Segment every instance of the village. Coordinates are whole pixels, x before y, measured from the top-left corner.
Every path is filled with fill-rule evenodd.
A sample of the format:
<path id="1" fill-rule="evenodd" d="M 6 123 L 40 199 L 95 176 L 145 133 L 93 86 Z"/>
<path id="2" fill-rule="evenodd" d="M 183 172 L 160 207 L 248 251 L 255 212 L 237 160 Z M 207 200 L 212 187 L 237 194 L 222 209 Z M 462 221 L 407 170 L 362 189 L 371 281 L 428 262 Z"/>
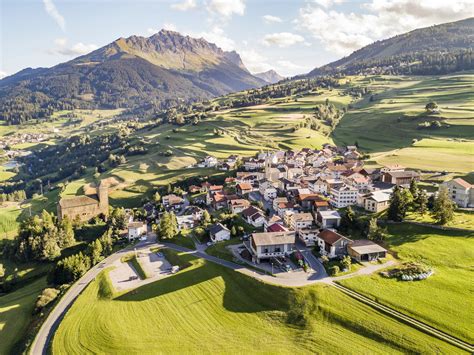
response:
<path id="1" fill-rule="evenodd" d="M 160 237 L 159 226 L 164 215 L 171 216 L 180 235 L 185 235 L 203 254 L 221 244 L 225 254 L 224 259 L 275 276 L 287 279 L 315 280 L 362 270 L 378 262 L 381 268 L 393 262 L 381 241 L 355 238 L 340 231 L 342 212 L 348 208 L 355 208 L 369 215 L 380 213 L 388 208 L 394 188 L 408 188 L 413 181 L 419 181 L 421 174 L 398 165 L 375 168 L 366 167 L 356 146 L 338 147 L 326 145 L 320 150 L 304 149 L 300 151 L 285 151 L 261 152 L 257 156 L 241 159 L 234 155 L 222 161 L 209 156 L 199 164 L 222 170 L 240 169 L 231 176 L 225 177 L 223 184 L 215 184 L 205 181 L 198 185 L 188 185 L 186 190 L 161 196 L 159 201 L 145 203 L 143 207 L 145 215 L 135 221 L 132 212 L 128 218 L 127 237 L 130 242 L 138 241 L 143 244 Z M 106 211 L 108 207 L 107 197 L 102 183 L 98 189 L 97 200 L 84 196 L 75 198 L 76 202 L 70 199 L 61 200 L 58 210 L 59 217 L 68 212 L 60 210 L 65 206 L 77 206 L 68 214 L 71 219 L 81 203 L 93 203 L 95 210 L 81 213 L 87 221 L 95 214 Z M 454 200 L 461 207 L 470 207 L 474 199 L 473 189 L 462 192 L 458 185 L 468 184 L 460 178 L 446 183 Z M 136 284 L 133 269 L 126 272 L 132 285 Z M 173 243 L 173 239 L 161 241 Z"/>

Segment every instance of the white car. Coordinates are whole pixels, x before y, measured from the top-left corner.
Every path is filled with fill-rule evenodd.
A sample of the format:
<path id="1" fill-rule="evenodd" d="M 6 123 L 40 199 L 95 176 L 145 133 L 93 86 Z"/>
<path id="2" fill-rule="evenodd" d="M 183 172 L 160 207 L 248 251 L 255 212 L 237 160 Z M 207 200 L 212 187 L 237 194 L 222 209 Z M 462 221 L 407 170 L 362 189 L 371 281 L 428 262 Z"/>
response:
<path id="1" fill-rule="evenodd" d="M 145 236 L 143 236 L 138 239 L 141 241 L 146 241 L 147 239 L 147 237 Z"/>
<path id="2" fill-rule="evenodd" d="M 207 246 L 212 246 L 214 243 L 212 241 L 208 241 L 210 242 L 207 242 Z"/>

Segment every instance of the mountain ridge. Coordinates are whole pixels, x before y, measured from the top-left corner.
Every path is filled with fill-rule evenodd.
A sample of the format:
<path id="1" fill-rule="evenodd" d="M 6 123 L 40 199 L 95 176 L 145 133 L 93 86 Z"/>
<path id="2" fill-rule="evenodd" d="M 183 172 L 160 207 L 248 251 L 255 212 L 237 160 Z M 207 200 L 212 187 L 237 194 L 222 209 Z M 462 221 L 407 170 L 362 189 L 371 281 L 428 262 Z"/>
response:
<path id="1" fill-rule="evenodd" d="M 254 74 L 254 76 L 255 76 L 267 82 L 267 83 L 274 84 L 286 78 L 282 76 L 272 69 L 271 69 L 267 71 Z"/>

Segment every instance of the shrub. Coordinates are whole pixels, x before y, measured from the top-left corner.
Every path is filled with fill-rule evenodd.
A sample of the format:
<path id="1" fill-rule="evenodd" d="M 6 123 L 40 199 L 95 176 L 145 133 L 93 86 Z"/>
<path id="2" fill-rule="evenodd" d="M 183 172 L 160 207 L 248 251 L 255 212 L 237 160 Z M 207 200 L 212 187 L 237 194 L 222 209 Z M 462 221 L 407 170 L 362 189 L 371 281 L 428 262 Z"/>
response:
<path id="1" fill-rule="evenodd" d="M 329 268 L 329 272 L 331 276 L 333 276 L 337 275 L 340 271 L 340 270 L 339 266 L 335 265 Z"/>
<path id="2" fill-rule="evenodd" d="M 52 288 L 47 288 L 42 291 L 42 292 L 38 297 L 35 306 L 35 312 L 39 312 L 45 307 L 49 304 L 56 299 L 60 292 L 58 289 Z"/>

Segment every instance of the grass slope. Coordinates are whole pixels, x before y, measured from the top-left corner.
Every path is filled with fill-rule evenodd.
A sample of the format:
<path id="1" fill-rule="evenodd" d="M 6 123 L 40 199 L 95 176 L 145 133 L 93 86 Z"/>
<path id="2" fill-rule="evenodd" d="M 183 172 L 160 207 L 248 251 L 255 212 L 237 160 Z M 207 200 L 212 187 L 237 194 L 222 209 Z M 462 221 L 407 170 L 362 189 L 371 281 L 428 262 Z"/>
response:
<path id="1" fill-rule="evenodd" d="M 142 287 L 137 290 L 113 299 L 104 299 L 100 279 L 92 282 L 69 310 L 54 337 L 52 347 L 52 354 L 112 353 L 117 354 L 142 353 L 306 353 L 325 352 L 340 353 L 347 352 L 349 343 L 351 352 L 379 353 L 434 352 L 457 352 L 452 347 L 378 313 L 329 286 L 317 286 L 300 289 L 289 289 L 262 284 L 256 280 L 189 255 L 180 255 L 179 259 L 189 260 L 193 265 L 173 276 Z"/>
<path id="2" fill-rule="evenodd" d="M 341 281 L 342 284 L 436 327 L 472 343 L 474 339 L 474 326 L 471 318 L 474 313 L 474 305 L 471 301 L 473 292 L 472 275 L 472 266 L 474 262 L 474 233 L 443 231 L 431 228 L 404 224 L 389 226 L 390 235 L 387 242 L 391 250 L 397 253 L 399 258 L 404 261 L 413 260 L 421 261 L 433 267 L 435 271 L 434 275 L 426 280 L 418 282 L 404 282 L 393 279 L 387 279 L 377 275 L 357 277 Z"/>
<path id="3" fill-rule="evenodd" d="M 16 291 L 0 297 L 0 354 L 9 354 L 16 342 L 18 342 L 24 334 L 29 323 L 32 318 L 32 313 L 34 309 L 34 305 L 37 297 L 46 286 L 46 279 L 43 277 Z"/>

